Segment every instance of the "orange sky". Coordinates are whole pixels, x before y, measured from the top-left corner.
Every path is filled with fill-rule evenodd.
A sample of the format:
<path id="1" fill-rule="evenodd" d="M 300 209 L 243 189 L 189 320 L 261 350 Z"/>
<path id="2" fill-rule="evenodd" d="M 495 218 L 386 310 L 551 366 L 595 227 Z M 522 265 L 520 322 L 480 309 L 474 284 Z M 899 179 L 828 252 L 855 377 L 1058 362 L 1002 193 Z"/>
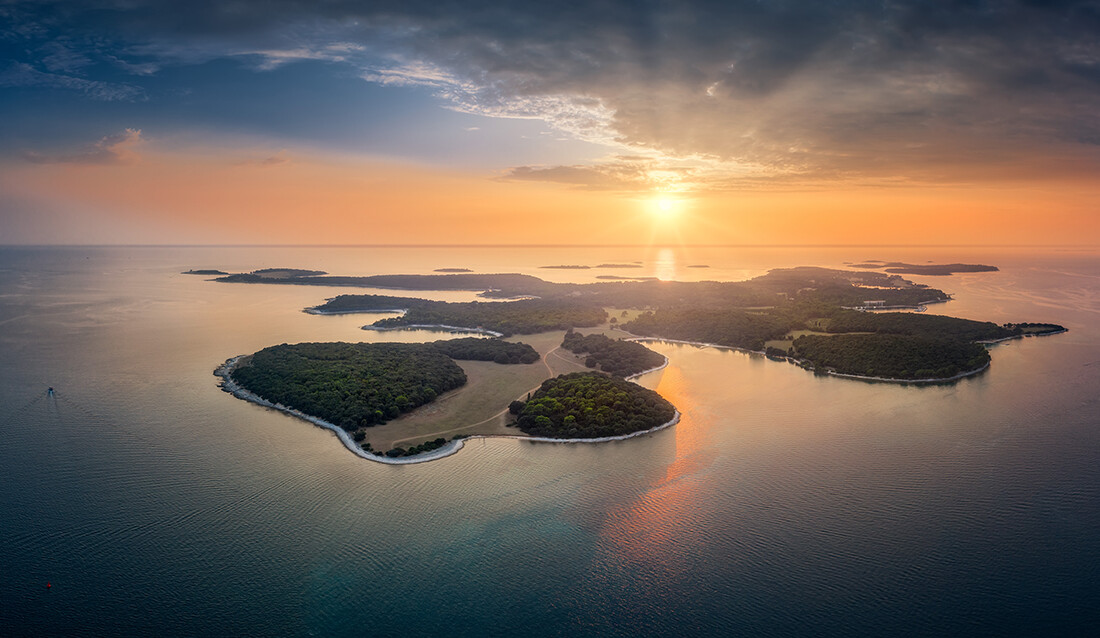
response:
<path id="1" fill-rule="evenodd" d="M 1100 235 L 1095 203 L 1100 200 L 1100 183 L 1086 179 L 972 186 L 900 187 L 835 186 L 818 190 L 722 192 L 670 199 L 662 211 L 651 196 L 592 190 L 544 182 L 503 181 L 490 172 L 462 172 L 405 164 L 349 158 L 295 158 L 275 164 L 251 163 L 193 153 L 145 154 L 112 164 L 24 163 L 7 166 L 0 180 L 4 192 L 53 220 L 47 227 L 36 227 L 32 219 L 23 219 L 25 243 L 402 244 L 998 244 L 1095 245 Z"/>

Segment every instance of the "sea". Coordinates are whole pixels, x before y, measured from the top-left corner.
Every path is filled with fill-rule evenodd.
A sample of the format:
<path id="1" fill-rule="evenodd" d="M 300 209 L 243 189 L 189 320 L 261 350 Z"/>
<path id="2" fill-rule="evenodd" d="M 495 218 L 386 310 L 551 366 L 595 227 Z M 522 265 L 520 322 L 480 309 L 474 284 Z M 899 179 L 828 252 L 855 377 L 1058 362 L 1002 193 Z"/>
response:
<path id="1" fill-rule="evenodd" d="M 906 247 L 0 247 L 0 636 L 1090 636 L 1100 627 L 1100 251 L 1077 248 Z M 951 292 L 955 299 L 926 311 L 997 322 L 1035 321 L 1063 324 L 1069 332 L 995 344 L 987 372 L 950 385 L 906 386 L 818 376 L 759 355 L 679 344 L 651 343 L 671 364 L 638 380 L 672 401 L 684 415 L 675 427 L 632 440 L 592 445 L 561 445 L 499 439 L 473 440 L 454 456 L 422 464 L 392 467 L 355 457 L 327 430 L 222 393 L 212 371 L 227 358 L 275 344 L 314 341 L 424 341 L 450 336 L 425 331 L 363 332 L 373 315 L 314 316 L 301 311 L 330 297 L 369 289 L 217 283 L 182 271 L 210 268 L 234 272 L 273 267 L 318 269 L 341 275 L 429 273 L 438 268 L 527 273 L 555 281 L 593 281 L 606 274 L 680 280 L 743 280 L 773 268 L 812 265 L 838 268 L 865 260 L 994 264 L 1000 271 L 911 279 Z M 456 301 L 474 299 L 474 292 L 384 292 Z M 543 269 L 543 265 L 636 265 L 630 269 Z"/>

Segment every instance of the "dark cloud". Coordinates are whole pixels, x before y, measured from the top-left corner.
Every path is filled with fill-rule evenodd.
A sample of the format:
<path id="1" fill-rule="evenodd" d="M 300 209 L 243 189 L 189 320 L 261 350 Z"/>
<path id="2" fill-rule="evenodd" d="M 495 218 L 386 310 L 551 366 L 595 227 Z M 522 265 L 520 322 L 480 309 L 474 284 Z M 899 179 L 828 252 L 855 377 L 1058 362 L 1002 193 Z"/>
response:
<path id="1" fill-rule="evenodd" d="M 1100 3 L 1095 0 L 1036 2 L 1020 0 L 868 1 L 560 2 L 299 2 L 119 2 L 14 3 L 3 9 L 22 32 L 61 35 L 73 42 L 110 42 L 111 54 L 124 62 L 141 53 L 148 64 L 182 63 L 219 57 L 253 57 L 259 70 L 311 58 L 347 65 L 372 82 L 427 86 L 455 109 L 493 116 L 542 118 L 573 135 L 652 153 L 711 162 L 714 174 L 748 171 L 761 176 L 938 180 L 958 167 L 985 166 L 976 173 L 1013 175 L 1069 157 L 1095 164 L 1100 125 Z M 621 182 L 641 183 L 613 161 L 602 167 L 520 168 L 511 172 L 512 179 L 553 179 L 594 188 Z M 26 75 L 49 73 L 49 64 L 79 66 L 88 53 L 66 47 L 66 56 L 27 62 Z M 76 82 L 71 87 L 95 95 L 93 88 Z"/>

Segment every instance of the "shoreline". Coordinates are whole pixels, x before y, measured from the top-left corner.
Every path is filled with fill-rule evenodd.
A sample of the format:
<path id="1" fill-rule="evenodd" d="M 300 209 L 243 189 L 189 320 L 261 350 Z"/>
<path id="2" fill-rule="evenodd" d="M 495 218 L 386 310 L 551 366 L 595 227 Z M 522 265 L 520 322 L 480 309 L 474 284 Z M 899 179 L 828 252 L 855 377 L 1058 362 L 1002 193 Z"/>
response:
<path id="1" fill-rule="evenodd" d="M 832 376 L 875 382 L 884 382 L 911 385 L 947 383 L 955 381 L 982 373 L 991 366 L 991 361 L 979 368 L 971 371 L 960 373 L 951 377 L 942 378 L 920 379 L 900 379 L 848 374 L 825 370 L 824 374 Z"/>
<path id="2" fill-rule="evenodd" d="M 321 310 L 317 307 L 307 307 L 302 310 L 303 313 L 319 316 L 331 316 L 351 314 L 372 314 L 374 313 L 381 314 L 405 313 L 406 309 L 385 309 L 369 310 L 329 311 Z"/>
<path id="3" fill-rule="evenodd" d="M 842 306 L 840 308 L 865 312 L 871 312 L 879 310 L 912 310 L 918 312 L 924 311 L 927 305 L 937 303 L 946 303 L 954 299 L 950 296 L 945 299 L 938 299 L 923 301 L 910 305 L 876 306 Z"/>
<path id="4" fill-rule="evenodd" d="M 237 384 L 231 377 L 231 372 L 246 355 L 239 355 L 228 359 L 214 370 L 213 374 L 223 380 L 218 387 L 234 397 L 299 418 L 325 430 L 332 431 L 344 447 L 360 458 L 388 465 L 408 465 L 427 462 L 447 457 L 455 454 L 464 447 L 464 441 L 470 439 L 511 439 L 543 443 L 577 444 L 584 443 L 601 443 L 624 440 L 657 432 L 672 426 L 680 421 L 681 413 L 674 409 L 673 419 L 649 429 L 624 435 L 586 439 L 561 439 L 515 435 L 489 435 L 477 434 L 451 440 L 435 450 L 409 457 L 390 457 L 370 453 L 362 449 L 345 430 L 325 420 L 265 399 Z M 669 364 L 666 356 L 664 365 L 640 372 L 630 378 L 664 368 Z"/>
<path id="5" fill-rule="evenodd" d="M 910 385 L 947 383 L 978 374 L 985 371 L 991 366 L 991 361 L 978 369 L 957 374 L 951 377 L 920 379 L 906 379 L 879 377 L 841 373 L 824 369 L 819 374 L 864 381 L 890 383 Z M 716 344 L 650 337 L 637 337 L 629 340 L 633 341 L 662 341 L 672 343 L 731 350 L 767 356 L 765 352 L 732 346 L 724 346 Z M 787 356 L 783 360 L 818 375 L 818 370 L 803 367 L 797 359 Z M 1027 335 L 1010 336 L 997 341 L 1021 338 Z M 978 341 L 977 343 L 987 344 L 992 342 Z"/>
<path id="6" fill-rule="evenodd" d="M 1062 334 L 1068 332 L 1068 328 L 1063 328 L 1060 330 L 1041 333 L 1027 333 L 991 340 L 981 340 L 974 342 L 979 344 L 991 345 L 1017 339 L 1022 339 L 1028 337 L 1041 337 Z"/>
<path id="7" fill-rule="evenodd" d="M 462 332 L 469 333 L 484 334 L 496 337 L 504 337 L 505 334 L 485 329 L 443 325 L 444 324 L 409 324 L 400 326 L 392 327 L 367 325 L 361 327 L 362 330 L 370 330 L 384 332 L 390 331 L 413 330 L 430 330 L 448 332 Z"/>

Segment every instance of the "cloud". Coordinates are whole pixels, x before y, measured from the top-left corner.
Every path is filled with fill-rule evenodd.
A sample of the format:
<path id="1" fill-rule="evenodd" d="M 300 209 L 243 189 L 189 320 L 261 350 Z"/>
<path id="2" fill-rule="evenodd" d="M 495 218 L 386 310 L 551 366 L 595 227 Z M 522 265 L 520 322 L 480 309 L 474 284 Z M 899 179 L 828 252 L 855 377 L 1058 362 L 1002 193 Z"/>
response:
<path id="1" fill-rule="evenodd" d="M 507 181 L 539 181 L 565 184 L 588 190 L 604 190 L 635 193 L 640 192 L 680 192 L 690 190 L 699 190 L 703 187 L 700 182 L 709 169 L 706 163 L 695 166 L 684 166 L 674 165 L 659 157 L 633 156 L 617 156 L 606 161 L 588 165 L 522 166 L 509 169 L 500 179 Z"/>
<path id="2" fill-rule="evenodd" d="M 292 160 L 290 154 L 285 148 L 276 153 L 262 158 L 245 160 L 238 163 L 238 165 L 243 166 L 272 167 L 289 164 Z"/>
<path id="3" fill-rule="evenodd" d="M 56 73 L 79 73 L 81 69 L 92 64 L 92 60 L 87 55 L 66 46 L 60 41 L 54 40 L 43 46 L 41 51 L 45 54 L 41 61 L 48 71 Z"/>
<path id="4" fill-rule="evenodd" d="M 91 80 L 64 74 L 42 72 L 25 63 L 14 63 L 0 73 L 0 86 L 14 87 L 23 86 L 34 86 L 64 89 L 78 92 L 92 99 L 100 101 L 132 101 L 144 98 L 145 94 L 141 88 L 128 84 Z"/>
<path id="5" fill-rule="evenodd" d="M 26 161 L 38 164 L 55 164 L 59 163 L 95 165 L 126 165 L 139 163 L 141 159 L 138 150 L 145 142 L 139 129 L 126 129 L 123 133 L 103 138 L 88 148 L 69 153 L 42 153 L 34 151 L 24 151 L 22 155 Z"/>
<path id="6" fill-rule="evenodd" d="M 825 179 L 935 182 L 977 165 L 965 175 L 1018 175 L 1023 167 L 1046 172 L 1049 158 L 1083 158 L 1094 167 L 1100 158 L 1100 38 L 1100 5 L 1094 0 L 972 2 L 968 0 L 937 2 L 861 0 L 839 3 L 809 1 L 703 0 L 647 4 L 618 0 L 564 5 L 520 2 L 381 0 L 374 2 L 284 0 L 280 3 L 218 2 L 170 3 L 130 0 L 106 15 L 63 2 L 73 23 L 86 24 L 165 64 L 250 55 L 260 57 L 259 69 L 271 69 L 300 60 L 324 60 L 352 67 L 360 78 L 383 85 L 427 87 L 453 110 L 493 117 L 541 119 L 570 136 L 662 159 L 670 167 L 687 161 L 704 165 L 694 177 L 712 185 L 764 180 Z M 613 166 L 515 169 L 513 178 L 554 177 L 601 183 L 627 178 Z M 20 69 L 22 81 L 57 85 L 104 96 L 120 91 Z"/>

